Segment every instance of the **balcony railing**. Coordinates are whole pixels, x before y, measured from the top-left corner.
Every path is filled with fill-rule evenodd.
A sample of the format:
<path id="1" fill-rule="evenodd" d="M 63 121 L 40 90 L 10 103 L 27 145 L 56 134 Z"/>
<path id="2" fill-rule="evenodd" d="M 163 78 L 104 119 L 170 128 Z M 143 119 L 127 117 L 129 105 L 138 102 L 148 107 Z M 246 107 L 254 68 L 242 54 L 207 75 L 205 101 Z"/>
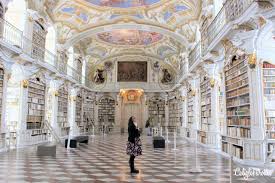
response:
<path id="1" fill-rule="evenodd" d="M 199 60 L 201 57 L 201 45 L 199 41 L 194 48 L 190 53 L 189 58 L 189 69 L 193 66 L 195 62 Z"/>
<path id="2" fill-rule="evenodd" d="M 221 31 L 225 26 L 227 24 L 232 21 L 236 20 L 238 18 L 251 6 L 253 2 L 256 2 L 256 0 L 227 0 L 224 5 L 215 18 L 207 28 L 202 30 L 202 51 L 203 55 L 205 55 L 209 46 Z"/>
<path id="3" fill-rule="evenodd" d="M 82 80 L 85 79 L 85 84 L 86 82 L 87 87 L 92 86 L 89 80 L 84 76 L 72 67 L 68 65 L 67 64 L 64 60 L 58 59 L 57 55 L 56 55 L 52 53 L 48 50 L 44 48 L 41 48 L 41 46 L 34 43 L 23 35 L 23 31 L 20 30 L 5 20 L 1 19 L 0 20 L 0 41 L 3 41 L 2 42 L 20 49 L 23 53 L 27 55 L 36 61 L 40 63 L 48 65 L 50 67 L 60 74 L 64 75 L 80 84 L 82 84 Z"/>

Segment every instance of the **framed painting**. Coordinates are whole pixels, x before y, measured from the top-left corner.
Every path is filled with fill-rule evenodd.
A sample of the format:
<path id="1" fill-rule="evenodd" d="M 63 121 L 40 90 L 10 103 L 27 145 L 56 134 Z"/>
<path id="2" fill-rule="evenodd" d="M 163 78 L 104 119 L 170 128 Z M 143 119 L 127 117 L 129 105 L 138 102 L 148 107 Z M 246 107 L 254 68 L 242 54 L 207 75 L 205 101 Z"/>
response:
<path id="1" fill-rule="evenodd" d="M 147 62 L 145 61 L 138 61 L 134 62 L 118 62 L 117 77 L 117 81 L 120 82 L 147 82 Z"/>

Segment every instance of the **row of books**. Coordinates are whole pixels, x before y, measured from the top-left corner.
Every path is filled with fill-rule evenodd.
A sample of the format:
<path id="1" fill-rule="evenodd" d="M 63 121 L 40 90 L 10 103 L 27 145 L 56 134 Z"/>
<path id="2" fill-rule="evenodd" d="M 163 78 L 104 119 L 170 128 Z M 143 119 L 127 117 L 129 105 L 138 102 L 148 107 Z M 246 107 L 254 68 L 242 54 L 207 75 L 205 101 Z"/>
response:
<path id="1" fill-rule="evenodd" d="M 227 70 L 225 68 L 225 75 L 226 77 L 235 72 L 239 70 L 243 67 L 245 66 L 245 62 L 240 61 L 237 65 L 232 67 Z"/>
<path id="2" fill-rule="evenodd" d="M 265 88 L 264 91 L 265 94 L 275 94 L 275 88 Z"/>
<path id="3" fill-rule="evenodd" d="M 247 73 L 247 66 L 242 67 L 241 69 L 234 72 L 232 73 L 234 74 L 229 75 L 226 77 L 226 81 L 233 79 L 240 76 L 241 75 Z"/>
<path id="4" fill-rule="evenodd" d="M 275 65 L 271 64 L 267 62 L 264 62 L 263 64 L 263 68 L 275 68 Z"/>
<path id="5" fill-rule="evenodd" d="M 236 77 L 232 79 L 228 79 L 225 83 L 226 86 L 228 86 L 232 84 L 240 81 L 244 79 L 248 78 L 248 74 L 249 73 L 245 72 L 243 73 L 237 77 Z"/>
<path id="6" fill-rule="evenodd" d="M 224 142 L 222 144 L 222 149 L 223 151 L 232 155 L 240 159 L 243 159 L 243 148 L 239 146 L 237 146 Z"/>
<path id="7" fill-rule="evenodd" d="M 250 129 L 237 127 L 229 127 L 228 125 L 227 130 L 228 137 L 229 136 L 233 137 L 246 138 L 250 138 L 251 134 Z"/>
<path id="8" fill-rule="evenodd" d="M 231 143 L 237 145 L 243 146 L 243 141 L 244 140 L 235 138 L 224 136 L 222 136 L 222 141 L 230 142 Z"/>
<path id="9" fill-rule="evenodd" d="M 27 118 L 27 122 L 36 122 L 41 123 L 43 119 L 43 116 L 42 116 L 28 115 Z"/>
<path id="10" fill-rule="evenodd" d="M 273 69 L 267 69 L 269 70 L 265 69 L 263 71 L 264 76 L 275 75 L 275 68 Z"/>
<path id="11" fill-rule="evenodd" d="M 242 117 L 244 118 L 229 118 L 227 121 L 229 126 L 230 125 L 237 125 L 248 126 L 252 123 L 251 122 L 250 118 L 246 117 Z"/>
<path id="12" fill-rule="evenodd" d="M 235 115 L 242 116 L 246 115 L 244 116 L 248 115 L 249 117 L 250 113 L 250 107 L 248 106 L 241 106 L 243 107 L 235 108 L 231 108 L 227 110 L 227 115 L 230 116 Z"/>
<path id="13" fill-rule="evenodd" d="M 231 90 L 239 88 L 243 86 L 246 86 L 248 83 L 248 78 L 244 79 L 240 81 L 230 85 L 226 87 L 226 90 Z"/>
<path id="14" fill-rule="evenodd" d="M 244 94 L 249 93 L 249 87 L 247 86 L 243 88 L 242 88 L 232 91 L 229 92 L 225 95 L 228 97 L 236 97 Z"/>
<path id="15" fill-rule="evenodd" d="M 249 95 L 245 95 L 247 96 L 244 96 L 240 98 L 233 98 L 227 99 L 226 103 L 227 105 L 227 107 L 236 106 L 238 106 L 244 104 L 248 104 L 250 101 Z"/>

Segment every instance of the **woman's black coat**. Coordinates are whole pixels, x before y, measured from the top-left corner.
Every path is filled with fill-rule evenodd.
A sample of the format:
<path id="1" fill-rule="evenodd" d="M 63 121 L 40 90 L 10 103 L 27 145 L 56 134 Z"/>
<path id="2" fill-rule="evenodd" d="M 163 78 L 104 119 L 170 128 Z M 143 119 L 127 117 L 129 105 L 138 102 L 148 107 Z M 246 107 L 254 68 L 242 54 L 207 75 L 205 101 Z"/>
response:
<path id="1" fill-rule="evenodd" d="M 135 143 L 135 138 L 140 137 L 140 133 L 139 131 L 133 123 L 131 125 L 131 122 L 128 126 L 128 136 L 129 134 L 128 139 L 128 141 L 134 143 Z"/>

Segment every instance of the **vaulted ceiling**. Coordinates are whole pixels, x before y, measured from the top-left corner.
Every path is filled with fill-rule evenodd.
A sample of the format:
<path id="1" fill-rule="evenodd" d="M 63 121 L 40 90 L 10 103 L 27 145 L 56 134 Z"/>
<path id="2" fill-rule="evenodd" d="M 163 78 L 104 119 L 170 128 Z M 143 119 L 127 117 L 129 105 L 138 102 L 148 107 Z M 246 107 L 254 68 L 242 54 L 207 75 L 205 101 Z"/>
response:
<path id="1" fill-rule="evenodd" d="M 80 45 L 87 55 L 90 55 L 98 61 L 115 55 L 119 55 L 125 52 L 131 52 L 142 53 L 145 55 L 150 55 L 162 60 L 167 59 L 175 62 L 175 58 L 182 52 L 186 51 L 195 40 L 198 29 L 198 25 L 197 21 L 201 11 L 201 0 L 46 0 L 46 11 L 49 16 L 56 26 L 58 42 L 64 44 L 67 48 L 73 45 Z M 172 63 L 177 67 L 178 63 Z"/>

